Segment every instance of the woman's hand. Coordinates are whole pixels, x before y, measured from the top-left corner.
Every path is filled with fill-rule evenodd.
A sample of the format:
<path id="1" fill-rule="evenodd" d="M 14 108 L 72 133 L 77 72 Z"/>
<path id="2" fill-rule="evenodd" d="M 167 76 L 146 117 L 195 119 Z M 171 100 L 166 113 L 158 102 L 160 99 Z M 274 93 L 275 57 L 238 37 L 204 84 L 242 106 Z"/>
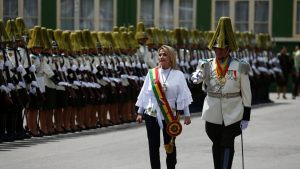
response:
<path id="1" fill-rule="evenodd" d="M 142 123 L 143 119 L 142 115 L 138 114 L 136 120 L 136 122 L 141 123 Z"/>
<path id="2" fill-rule="evenodd" d="M 184 124 L 187 125 L 189 125 L 191 122 L 190 116 L 185 116 L 184 120 Z"/>

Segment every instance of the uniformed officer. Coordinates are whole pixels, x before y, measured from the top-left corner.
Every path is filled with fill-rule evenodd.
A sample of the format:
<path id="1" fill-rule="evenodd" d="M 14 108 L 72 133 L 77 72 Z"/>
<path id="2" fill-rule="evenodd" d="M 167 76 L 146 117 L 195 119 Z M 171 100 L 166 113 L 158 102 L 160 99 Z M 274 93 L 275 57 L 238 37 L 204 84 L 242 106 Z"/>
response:
<path id="1" fill-rule="evenodd" d="M 29 89 L 29 94 L 31 99 L 29 103 L 28 107 L 26 110 L 26 115 L 28 131 L 32 136 L 41 136 L 41 133 L 38 132 L 39 128 L 40 129 L 38 125 L 39 125 L 38 116 L 39 113 L 43 113 L 43 106 L 45 99 L 44 95 L 43 94 L 45 91 L 43 87 L 43 83 L 39 83 L 43 77 L 37 75 L 40 69 L 41 64 L 40 55 L 40 54 L 43 49 L 43 42 L 41 38 L 41 27 L 37 26 L 35 26 L 31 34 L 31 38 L 28 43 L 28 47 L 30 50 L 30 59 L 29 63 L 28 74 L 30 74 L 30 77 L 28 77 L 30 84 L 28 85 Z"/>
<path id="2" fill-rule="evenodd" d="M 9 40 L 9 38 L 5 29 L 4 23 L 1 19 L 0 22 L 0 102 L 1 109 L 0 118 L 0 143 L 3 141 L 13 141 L 13 140 L 12 136 L 11 138 L 8 137 L 6 132 L 7 128 L 7 123 L 9 122 L 8 117 L 8 111 L 13 105 L 13 103 L 10 92 L 12 90 L 9 88 L 10 76 L 10 70 L 13 67 L 11 62 L 8 58 L 5 49 L 6 49 L 6 45 Z"/>
<path id="3" fill-rule="evenodd" d="M 215 169 L 230 169 L 232 164 L 234 153 L 234 141 L 235 137 L 241 134 L 241 130 L 246 128 L 250 119 L 251 101 L 251 92 L 248 74 L 250 69 L 249 64 L 244 61 L 231 57 L 230 52 L 238 49 L 232 29 L 231 21 L 229 17 L 221 17 L 218 24 L 217 29 L 212 39 L 209 44 L 210 49 L 214 50 L 216 56 L 217 57 L 205 60 L 200 60 L 196 72 L 193 73 L 192 80 L 195 83 L 203 82 L 203 89 L 208 93 L 204 101 L 202 119 L 206 120 L 206 126 L 205 124 L 207 134 L 213 143 L 212 150 Z"/>

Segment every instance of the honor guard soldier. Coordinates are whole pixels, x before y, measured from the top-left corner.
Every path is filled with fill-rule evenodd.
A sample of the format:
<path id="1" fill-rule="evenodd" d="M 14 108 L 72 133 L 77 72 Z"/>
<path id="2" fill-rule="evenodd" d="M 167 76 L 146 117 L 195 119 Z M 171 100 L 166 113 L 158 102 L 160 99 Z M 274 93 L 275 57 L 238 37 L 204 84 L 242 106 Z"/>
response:
<path id="1" fill-rule="evenodd" d="M 26 74 L 26 72 L 21 61 L 21 57 L 19 52 L 18 47 L 22 45 L 23 41 L 22 37 L 17 28 L 16 24 L 14 20 L 8 20 L 6 24 L 6 31 L 9 38 L 9 42 L 6 49 L 6 53 L 7 59 L 11 61 L 13 67 L 10 71 L 10 78 L 8 86 L 11 90 L 10 92 L 11 98 L 13 102 L 13 106 L 8 109 L 8 119 L 6 127 L 7 136 L 12 140 L 17 139 L 23 139 L 23 131 L 24 133 L 23 124 L 22 112 L 26 105 L 29 100 L 29 98 L 24 77 Z"/>
<path id="2" fill-rule="evenodd" d="M 251 101 L 251 89 L 248 74 L 250 69 L 249 64 L 244 61 L 231 57 L 230 52 L 238 49 L 232 29 L 231 21 L 229 17 L 221 17 L 218 24 L 217 29 L 209 44 L 210 49 L 214 50 L 216 57 L 209 59 L 199 61 L 197 71 L 193 73 L 192 80 L 195 83 L 203 82 L 203 90 L 206 91 L 207 95 L 204 101 L 202 118 L 206 121 L 205 125 L 207 134 L 213 143 L 212 150 L 214 165 L 216 169 L 230 169 L 232 164 L 234 153 L 234 141 L 235 137 L 241 134 L 241 130 L 246 128 L 250 119 Z"/>
<path id="3" fill-rule="evenodd" d="M 147 63 L 148 68 L 152 68 L 156 67 L 158 62 L 157 57 L 158 59 L 158 54 L 156 50 L 157 50 L 157 46 L 155 41 L 153 32 L 151 28 L 147 28 L 145 29 L 147 37 L 146 46 L 147 44 L 148 50 L 150 52 L 147 52 L 145 58 L 144 56 L 145 60 L 146 65 Z"/>
<path id="4" fill-rule="evenodd" d="M 27 77 L 31 75 L 28 74 L 29 64 L 27 63 L 31 62 L 29 54 L 29 51 L 27 47 L 28 39 L 28 31 L 26 28 L 23 18 L 19 17 L 17 17 L 16 20 L 16 25 L 20 36 L 21 36 L 18 44 L 18 48 L 17 52 L 20 57 L 19 67 L 20 67 L 22 71 L 19 72 L 23 72 L 24 76 L 23 80 L 26 84 L 26 90 L 24 87 L 23 90 L 26 91 L 27 99 L 28 99 L 24 105 L 24 101 L 23 103 L 23 110 L 24 108 L 26 109 L 30 100 L 29 92 L 28 90 L 28 86 L 30 82 Z M 17 130 L 18 135 L 24 138 L 29 138 L 29 133 L 27 133 L 25 128 L 24 127 L 24 117 L 23 113 L 20 113 L 18 117 L 17 115 L 17 122 L 16 126 Z"/>
<path id="5" fill-rule="evenodd" d="M 135 32 L 135 39 L 138 43 L 139 45 L 139 49 L 137 50 L 137 54 L 142 63 L 142 68 L 147 70 L 146 71 L 142 73 L 145 75 L 147 73 L 148 69 L 147 61 L 147 57 L 151 57 L 151 53 L 150 53 L 148 48 L 146 44 L 148 37 L 145 31 L 144 25 L 143 22 L 138 22 L 136 34 Z"/>
<path id="6" fill-rule="evenodd" d="M 9 41 L 9 38 L 5 29 L 4 23 L 1 19 L 0 21 L 0 86 L 0 94 L 1 100 L 0 104 L 2 109 L 1 108 L 0 119 L 0 143 L 4 141 L 13 141 L 14 139 L 11 135 L 10 138 L 7 134 L 7 126 L 10 121 L 9 119 L 8 121 L 8 115 L 9 111 L 13 105 L 13 101 L 11 95 L 11 88 L 15 86 L 11 83 L 11 69 L 13 69 L 13 67 L 12 63 L 8 58 L 8 56 L 6 52 L 6 46 Z"/>
<path id="7" fill-rule="evenodd" d="M 79 36 L 78 31 L 74 32 L 73 31 L 70 35 L 71 45 L 71 49 L 69 61 L 70 63 L 70 69 L 68 69 L 68 75 L 69 81 L 72 85 L 72 89 L 73 88 L 76 95 L 72 102 L 73 102 L 74 108 L 72 108 L 72 118 L 74 118 L 74 121 L 71 121 L 71 127 L 73 131 L 78 131 L 82 129 L 85 129 L 86 127 L 84 124 L 84 113 L 83 108 L 85 105 L 86 100 L 87 96 L 87 93 L 82 84 L 80 77 L 79 69 L 80 65 L 78 58 L 80 57 L 82 48 L 81 44 L 80 44 L 78 36 Z"/>
<path id="8" fill-rule="evenodd" d="M 42 82 L 43 82 L 43 77 L 40 73 L 41 61 L 41 55 L 40 55 L 43 49 L 43 44 L 41 31 L 41 27 L 37 26 L 36 25 L 32 31 L 28 44 L 28 48 L 30 51 L 30 61 L 28 62 L 29 66 L 28 73 L 30 75 L 28 78 L 30 82 L 29 89 L 30 100 L 29 105 L 26 111 L 26 115 L 28 131 L 32 136 L 42 136 L 42 133 L 38 131 L 40 130 L 39 123 L 43 124 L 46 122 L 44 121 L 40 121 L 38 114 L 43 112 L 45 97 L 44 95 L 45 89 Z"/>

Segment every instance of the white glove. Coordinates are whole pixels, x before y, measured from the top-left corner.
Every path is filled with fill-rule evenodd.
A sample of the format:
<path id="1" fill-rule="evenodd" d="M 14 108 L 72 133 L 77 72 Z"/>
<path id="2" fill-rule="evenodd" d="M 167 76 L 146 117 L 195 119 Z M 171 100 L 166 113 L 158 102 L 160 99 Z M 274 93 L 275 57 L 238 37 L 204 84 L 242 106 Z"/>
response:
<path id="1" fill-rule="evenodd" d="M 12 83 L 8 83 L 7 86 L 7 88 L 11 89 L 9 90 L 14 90 L 15 88 L 15 87 Z"/>
<path id="2" fill-rule="evenodd" d="M 29 67 L 30 72 L 35 72 L 36 70 L 36 69 L 35 65 L 31 65 L 30 69 Z"/>
<path id="3" fill-rule="evenodd" d="M 9 68 L 10 69 L 12 69 L 13 65 L 11 61 L 7 60 L 6 62 L 5 60 L 5 66 Z"/>
<path id="4" fill-rule="evenodd" d="M 249 121 L 243 120 L 242 120 L 240 124 L 241 129 L 244 130 L 248 127 L 248 125 Z"/>
<path id="5" fill-rule="evenodd" d="M 193 73 L 192 72 L 191 80 L 194 84 L 198 84 L 204 79 L 201 79 L 200 70 L 197 71 Z"/>
<path id="6" fill-rule="evenodd" d="M 101 87 L 98 83 L 94 83 L 94 86 L 98 89 L 102 88 Z"/>
<path id="7" fill-rule="evenodd" d="M 0 70 L 3 70 L 4 68 L 4 62 L 2 61 L 0 61 Z"/>
<path id="8" fill-rule="evenodd" d="M 23 88 L 26 88 L 26 86 L 25 82 L 21 81 L 19 81 L 18 85 Z"/>
<path id="9" fill-rule="evenodd" d="M 81 86 L 81 85 L 80 81 L 74 81 L 73 84 L 77 86 Z"/>
<path id="10" fill-rule="evenodd" d="M 65 82 L 59 82 L 58 85 L 63 86 L 65 85 Z"/>
<path id="11" fill-rule="evenodd" d="M 83 82 L 81 83 L 83 87 L 88 87 L 88 86 L 87 82 Z"/>
<path id="12" fill-rule="evenodd" d="M 76 71 L 78 67 L 74 64 L 73 64 L 71 68 L 73 70 L 71 71 Z"/>
<path id="13" fill-rule="evenodd" d="M 33 94 L 36 94 L 36 87 L 30 87 L 30 91 L 29 92 Z"/>
<path id="14" fill-rule="evenodd" d="M 1 85 L 0 88 L 0 90 L 5 92 L 8 93 L 11 91 L 4 85 Z"/>
<path id="15" fill-rule="evenodd" d="M 17 68 L 17 72 L 21 73 L 25 71 L 23 66 L 21 65 L 20 64 Z"/>
<path id="16" fill-rule="evenodd" d="M 66 70 L 67 70 L 65 66 L 63 66 L 61 70 L 63 71 L 61 72 L 66 72 Z"/>
<path id="17" fill-rule="evenodd" d="M 91 73 L 95 74 L 99 71 L 97 69 L 93 69 L 93 72 Z"/>
<path id="18" fill-rule="evenodd" d="M 38 85 L 36 81 L 32 81 L 31 84 L 33 87 L 38 87 Z"/>
<path id="19" fill-rule="evenodd" d="M 80 71 L 84 71 L 85 69 L 86 68 L 82 65 L 80 65 L 79 69 Z"/>

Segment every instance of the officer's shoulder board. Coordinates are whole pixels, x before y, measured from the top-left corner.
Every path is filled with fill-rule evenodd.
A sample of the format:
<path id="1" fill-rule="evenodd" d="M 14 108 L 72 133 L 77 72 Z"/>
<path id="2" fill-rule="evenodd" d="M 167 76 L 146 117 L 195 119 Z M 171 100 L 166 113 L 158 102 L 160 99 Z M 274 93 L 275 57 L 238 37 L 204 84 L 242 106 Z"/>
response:
<path id="1" fill-rule="evenodd" d="M 240 60 L 239 61 L 239 72 L 244 74 L 248 74 L 250 72 L 250 68 L 251 69 L 249 64 L 246 60 L 242 59 Z"/>
<path id="2" fill-rule="evenodd" d="M 204 65 L 209 65 L 213 60 L 213 58 L 208 58 L 210 59 L 200 59 L 198 64 L 203 68 L 205 67 L 209 67 Z"/>
<path id="3" fill-rule="evenodd" d="M 213 61 L 213 58 L 208 58 L 210 59 L 200 59 L 198 63 L 198 64 L 203 65 L 203 64 L 207 64 Z"/>
<path id="4" fill-rule="evenodd" d="M 208 58 L 210 59 L 200 59 L 198 63 L 207 63 L 213 61 L 213 58 Z"/>

